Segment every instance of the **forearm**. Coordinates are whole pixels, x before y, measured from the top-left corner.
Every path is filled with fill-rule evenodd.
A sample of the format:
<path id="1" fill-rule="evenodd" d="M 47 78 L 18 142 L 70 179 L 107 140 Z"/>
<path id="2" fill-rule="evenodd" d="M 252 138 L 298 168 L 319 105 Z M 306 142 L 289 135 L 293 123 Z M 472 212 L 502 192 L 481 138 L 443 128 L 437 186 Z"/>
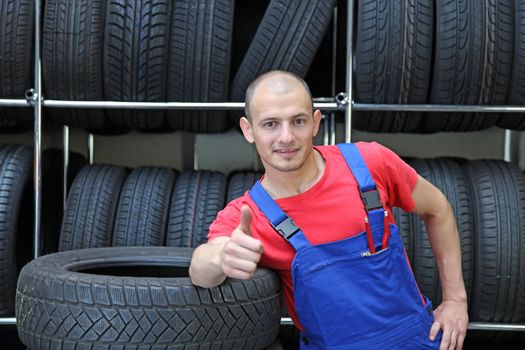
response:
<path id="1" fill-rule="evenodd" d="M 206 288 L 214 287 L 222 283 L 227 278 L 221 267 L 221 251 L 228 238 L 219 237 L 214 240 L 213 243 L 207 243 L 199 246 L 194 251 L 189 269 L 190 278 L 193 284 Z"/>
<path id="2" fill-rule="evenodd" d="M 466 295 L 462 273 L 461 264 L 461 252 L 459 234 L 455 220 L 450 205 L 447 200 L 443 197 L 443 202 L 439 211 L 435 213 L 424 215 L 423 218 L 439 269 L 442 291 L 444 300 L 466 301 Z"/>

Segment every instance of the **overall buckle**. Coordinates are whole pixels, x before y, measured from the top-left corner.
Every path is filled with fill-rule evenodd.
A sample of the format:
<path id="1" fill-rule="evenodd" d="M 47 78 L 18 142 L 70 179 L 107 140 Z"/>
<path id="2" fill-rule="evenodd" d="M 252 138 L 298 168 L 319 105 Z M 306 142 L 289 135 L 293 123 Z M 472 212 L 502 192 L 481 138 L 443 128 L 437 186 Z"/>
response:
<path id="1" fill-rule="evenodd" d="M 300 227 L 296 226 L 292 219 L 288 216 L 287 215 L 286 219 L 279 223 L 280 224 L 275 225 L 271 223 L 272 227 L 282 236 L 287 240 L 288 240 L 299 231 L 300 231 Z"/>

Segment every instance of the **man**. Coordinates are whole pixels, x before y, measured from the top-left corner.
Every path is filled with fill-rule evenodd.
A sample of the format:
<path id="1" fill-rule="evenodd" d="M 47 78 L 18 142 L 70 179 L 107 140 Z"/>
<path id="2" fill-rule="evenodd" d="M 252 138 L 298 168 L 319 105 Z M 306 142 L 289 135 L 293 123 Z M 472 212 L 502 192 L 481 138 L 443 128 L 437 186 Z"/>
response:
<path id="1" fill-rule="evenodd" d="M 209 288 L 220 284 L 227 278 L 250 279 L 258 265 L 274 269 L 280 276 L 290 315 L 303 334 L 301 347 L 307 349 L 462 349 L 468 321 L 466 293 L 462 277 L 458 230 L 449 203 L 440 191 L 420 176 L 391 151 L 375 143 L 363 143 L 334 146 L 313 146 L 313 139 L 318 132 L 321 116 L 320 110 L 314 111 L 310 92 L 305 82 L 295 74 L 273 70 L 258 77 L 247 89 L 245 115 L 240 122 L 245 139 L 255 145 L 265 168 L 265 175 L 248 193 L 227 205 L 210 227 L 209 241 L 195 250 L 190 268 L 190 276 L 194 284 Z M 443 295 L 443 303 L 433 312 L 431 303 L 419 293 L 412 274 L 391 214 L 391 206 L 398 206 L 419 215 L 424 219 L 438 264 Z"/>

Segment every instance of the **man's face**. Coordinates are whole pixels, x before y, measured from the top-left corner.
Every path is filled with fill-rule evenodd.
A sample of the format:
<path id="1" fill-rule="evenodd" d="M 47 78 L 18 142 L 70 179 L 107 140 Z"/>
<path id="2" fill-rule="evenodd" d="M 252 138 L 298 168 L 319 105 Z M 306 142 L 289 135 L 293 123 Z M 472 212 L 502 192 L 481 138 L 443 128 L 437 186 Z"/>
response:
<path id="1" fill-rule="evenodd" d="M 251 143 L 255 143 L 257 150 L 266 169 L 269 167 L 286 172 L 300 170 L 312 152 L 313 138 L 318 132 L 321 114 L 318 110 L 313 113 L 309 97 L 301 85 L 297 84 L 288 93 L 276 95 L 264 85 L 257 87 L 251 102 L 251 123 L 245 118 L 241 118 L 241 125 L 245 138 Z"/>

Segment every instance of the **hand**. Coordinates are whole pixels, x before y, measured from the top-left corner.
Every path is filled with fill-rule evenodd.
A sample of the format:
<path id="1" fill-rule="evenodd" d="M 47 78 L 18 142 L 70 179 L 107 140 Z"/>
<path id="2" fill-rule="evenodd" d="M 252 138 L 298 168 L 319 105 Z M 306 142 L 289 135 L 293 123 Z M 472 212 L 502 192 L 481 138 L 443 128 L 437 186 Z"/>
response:
<path id="1" fill-rule="evenodd" d="M 250 279 L 254 274 L 263 251 L 263 244 L 257 239 L 251 237 L 251 231 L 250 227 L 251 221 L 251 211 L 247 205 L 241 206 L 241 213 L 240 224 L 232 233 L 231 237 L 223 246 L 221 254 L 221 267 L 224 273 L 229 277 L 241 279 Z"/>
<path id="2" fill-rule="evenodd" d="M 448 300 L 444 300 L 438 308 L 434 312 L 435 320 L 431 328 L 429 336 L 431 340 L 435 339 L 440 329 L 443 329 L 442 341 L 441 339 L 440 350 L 461 350 L 466 334 L 468 322 L 467 303 L 462 301 Z"/>

